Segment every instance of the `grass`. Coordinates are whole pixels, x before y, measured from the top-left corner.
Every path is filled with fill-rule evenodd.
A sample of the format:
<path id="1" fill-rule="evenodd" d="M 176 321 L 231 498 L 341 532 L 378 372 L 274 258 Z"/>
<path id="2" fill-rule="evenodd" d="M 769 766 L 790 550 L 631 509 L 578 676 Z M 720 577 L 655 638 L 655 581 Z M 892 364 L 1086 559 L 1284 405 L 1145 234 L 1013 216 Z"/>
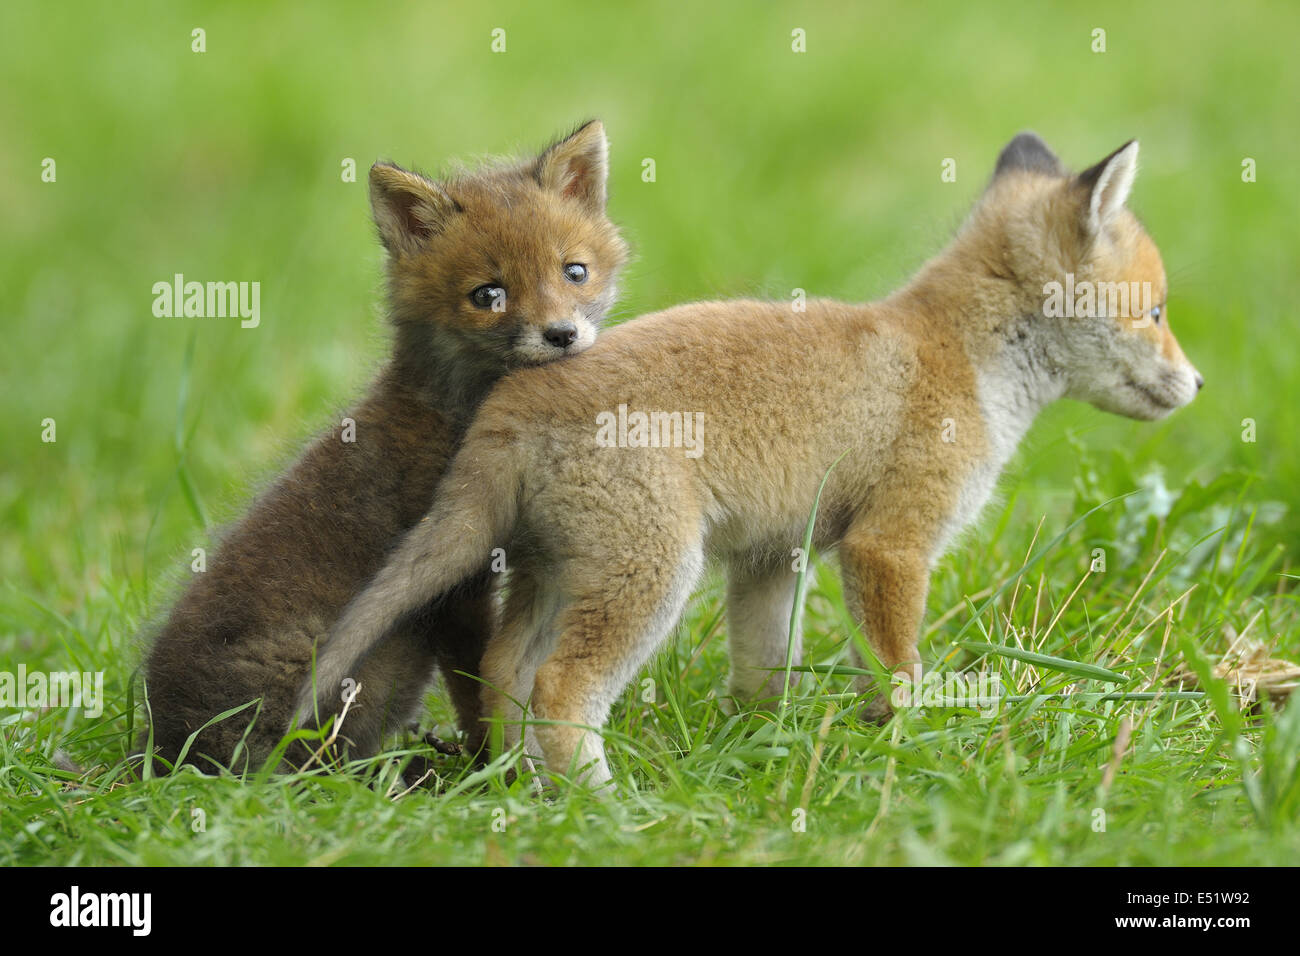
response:
<path id="1" fill-rule="evenodd" d="M 444 758 L 437 785 L 443 794 L 403 793 L 399 767 L 417 749 L 410 743 L 342 775 L 206 777 L 192 771 L 136 783 L 127 772 L 129 705 L 121 687 L 100 721 L 78 720 L 54 710 L 34 720 L 6 721 L 0 799 L 8 822 L 0 863 L 238 864 L 641 863 L 1285 864 L 1300 850 L 1299 694 L 1287 709 L 1270 705 L 1244 712 L 1224 681 L 1210 679 L 1205 693 L 1179 693 L 1166 679 L 1184 655 L 1195 663 L 1226 646 L 1225 629 L 1286 635 L 1294 655 L 1297 603 L 1278 576 L 1280 551 L 1256 540 L 1249 529 L 1259 511 L 1238 508 L 1222 521 L 1216 496 L 1147 488 L 1128 498 L 1104 502 L 1054 542 L 1029 549 L 1005 519 L 981 548 L 986 560 L 976 565 L 959 549 L 936 573 L 925 653 L 939 675 L 984 671 L 999 677 L 1008 699 L 990 716 L 966 706 L 907 709 L 884 728 L 859 720 L 845 674 L 847 641 L 854 639 L 831 565 L 814 560 L 808 573 L 808 660 L 783 719 L 767 711 L 727 717 L 713 697 L 725 674 L 719 585 L 706 588 L 669 648 L 627 689 L 606 731 L 621 796 L 605 801 L 573 787 L 551 802 L 537 799 L 526 776 L 508 783 L 509 758 L 477 773 L 456 758 Z M 90 770 L 84 774 L 61 771 L 53 760 L 58 747 Z M 1107 551 L 1106 571 L 1093 572 L 1094 547 Z M 435 695 L 434 719 L 449 727 L 450 716 Z"/>
<path id="2" fill-rule="evenodd" d="M 6 322 L 0 480 L 0 669 L 103 671 L 105 713 L 0 711 L 0 864 L 498 863 L 1285 864 L 1300 853 L 1300 701 L 1246 708 L 1207 667 L 1245 634 L 1297 659 L 1295 404 L 1300 362 L 1289 343 L 1300 188 L 1289 170 L 1300 69 L 1290 54 L 1300 17 L 1292 6 L 1248 3 L 1226 21 L 1212 4 L 1094 4 L 1085 14 L 1032 5 L 1009 17 L 965 7 L 730 4 L 677 12 L 656 6 L 408 5 L 390 13 L 231 4 L 219 11 L 159 2 L 134 20 L 87 5 L 7 4 L 0 12 L 0 200 L 0 311 Z M 981 187 L 998 149 L 1018 128 L 1035 128 L 1078 168 L 1139 135 L 1144 159 L 1134 199 L 1170 270 L 1172 327 L 1208 382 L 1194 404 L 1157 426 L 1124 421 L 1066 402 L 1041 417 L 1007 471 L 1002 498 L 933 574 L 922 655 L 936 674 L 998 674 L 1010 698 L 992 717 L 958 706 L 908 709 L 882 728 L 859 720 L 846 671 L 853 633 L 830 557 L 809 562 L 804 630 L 809 650 L 785 711 L 725 716 L 715 698 L 727 671 L 720 583 L 703 588 L 671 643 L 627 689 L 606 731 L 621 799 L 603 801 L 575 787 L 543 802 L 501 762 L 482 774 L 444 758 L 436 797 L 395 783 L 413 740 L 344 775 L 132 778 L 129 761 L 144 714 L 133 679 L 142 629 L 166 610 L 199 547 L 361 388 L 384 349 L 378 305 L 378 249 L 367 222 L 364 186 L 339 179 L 343 158 L 435 165 L 452 157 L 533 147 L 587 115 L 601 115 L 612 133 L 611 210 L 637 247 L 619 317 L 706 296 L 815 294 L 858 300 L 884 295 L 938 247 Z M 263 281 L 262 326 L 152 317 L 150 287 L 174 274 Z M 1166 680 L 1181 662 L 1204 676 L 1190 699 Z M 431 694 L 429 724 L 450 727 L 445 701 Z M 494 26 L 508 28 L 508 53 L 489 53 Z M 788 51 L 793 26 L 808 30 L 808 53 Z M 1109 31 L 1105 55 L 1088 49 L 1095 26 Z M 957 158 L 957 183 L 939 180 L 942 158 Z M 193 27 L 207 29 L 207 53 L 189 51 Z M 1242 157 L 1258 161 L 1258 181 L 1241 182 Z M 42 158 L 57 160 L 57 182 L 40 182 Z M 57 421 L 57 442 L 39 440 L 44 418 Z M 656 159 L 656 182 L 641 180 L 645 157 Z"/>

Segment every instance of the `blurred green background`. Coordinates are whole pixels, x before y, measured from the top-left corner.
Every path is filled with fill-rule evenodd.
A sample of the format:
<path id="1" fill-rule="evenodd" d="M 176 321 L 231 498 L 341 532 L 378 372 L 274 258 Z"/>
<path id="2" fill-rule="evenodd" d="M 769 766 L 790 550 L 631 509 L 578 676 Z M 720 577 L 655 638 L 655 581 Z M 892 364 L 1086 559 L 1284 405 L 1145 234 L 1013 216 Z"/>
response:
<path id="1" fill-rule="evenodd" d="M 1047 4 L 539 3 L 249 4 L 22 4 L 0 7 L 0 318 L 4 326 L 0 490 L 3 635 L 29 633 L 31 604 L 72 615 L 94 600 L 100 622 L 156 612 L 168 595 L 159 575 L 178 572 L 207 537 L 201 522 L 232 519 L 250 495 L 359 393 L 384 353 L 379 248 L 370 225 L 364 171 L 379 156 L 436 172 L 451 158 L 533 151 L 586 117 L 602 117 L 611 136 L 611 212 L 634 246 L 620 318 L 693 299 L 757 294 L 787 299 L 791 289 L 857 301 L 886 295 L 944 243 L 984 184 L 1001 145 L 1020 129 L 1036 129 L 1075 169 L 1090 165 L 1133 136 L 1142 140 L 1142 166 L 1132 203 L 1161 247 L 1170 276 L 1169 320 L 1208 383 L 1196 403 L 1160 425 L 1132 423 L 1064 402 L 1038 422 L 1005 480 L 1026 523 L 1070 503 L 1077 445 L 1164 468 L 1171 487 L 1240 467 L 1261 476 L 1251 495 L 1291 501 L 1300 470 L 1293 443 L 1297 424 L 1297 149 L 1297 4 L 1095 3 L 1073 10 Z M 151 286 L 180 272 L 191 278 L 262 282 L 261 327 L 245 331 L 235 319 L 155 318 Z M 57 420 L 57 443 L 41 443 L 44 418 Z M 1243 157 L 1257 161 L 1257 183 L 1242 183 Z M 941 182 L 941 161 L 957 160 L 957 182 Z M 344 159 L 357 161 L 358 183 L 340 181 Z M 206 53 L 191 52 L 193 28 L 206 30 Z M 1270 532 L 1285 540 L 1296 528 L 1292 514 Z M 491 52 L 493 28 L 506 30 L 506 52 Z M 56 160 L 57 182 L 41 182 L 44 158 Z M 791 51 L 793 29 L 806 30 L 806 53 Z M 1241 441 L 1244 418 L 1256 420 L 1257 442 Z M 1106 53 L 1092 52 L 1094 28 L 1106 30 Z M 643 159 L 655 159 L 656 182 L 642 182 Z"/>

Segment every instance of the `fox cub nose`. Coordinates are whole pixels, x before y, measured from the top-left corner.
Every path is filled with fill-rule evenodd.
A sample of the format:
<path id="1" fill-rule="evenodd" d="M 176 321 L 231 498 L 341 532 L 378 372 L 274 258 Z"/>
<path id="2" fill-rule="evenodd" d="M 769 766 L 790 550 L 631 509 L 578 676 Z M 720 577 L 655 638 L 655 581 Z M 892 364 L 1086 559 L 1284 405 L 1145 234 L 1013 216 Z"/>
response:
<path id="1" fill-rule="evenodd" d="M 1198 371 L 1195 375 L 1195 384 L 1198 391 L 1203 387 L 1204 383 L 1204 378 Z"/>
<path id="2" fill-rule="evenodd" d="M 548 343 L 558 348 L 565 348 L 571 344 L 577 339 L 578 333 L 576 325 L 571 320 L 548 325 L 544 331 L 543 336 Z"/>

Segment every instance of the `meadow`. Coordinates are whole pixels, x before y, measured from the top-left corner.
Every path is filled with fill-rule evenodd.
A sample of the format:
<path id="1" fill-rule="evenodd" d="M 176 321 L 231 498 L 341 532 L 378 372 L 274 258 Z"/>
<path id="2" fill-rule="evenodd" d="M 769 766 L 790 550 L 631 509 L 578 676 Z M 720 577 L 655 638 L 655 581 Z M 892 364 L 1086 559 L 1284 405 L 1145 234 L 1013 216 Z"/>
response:
<path id="1" fill-rule="evenodd" d="M 104 711 L 0 709 L 0 864 L 828 864 L 1107 865 L 1294 864 L 1300 857 L 1300 694 L 1249 704 L 1214 666 L 1252 641 L 1276 659 L 1300 660 L 1297 596 L 1300 361 L 1293 318 L 1300 295 L 1296 102 L 1300 102 L 1300 7 L 1268 2 L 1051 5 L 848 3 L 564 3 L 232 4 L 5 4 L 0 10 L 0 363 L 4 384 L 0 432 L 0 670 L 103 672 Z M 634 246 L 617 320 L 691 300 L 753 295 L 788 300 L 794 290 L 859 302 L 886 295 L 943 245 L 984 186 L 1001 146 L 1021 129 L 1035 129 L 1077 170 L 1138 137 L 1142 161 L 1131 204 L 1160 246 L 1169 275 L 1168 321 L 1207 382 L 1197 401 L 1159 424 L 1124 420 L 1066 401 L 1041 416 L 1002 479 L 999 498 L 935 570 L 921 652 L 937 675 L 997 674 L 1009 698 L 989 716 L 968 705 L 907 708 L 882 727 L 858 719 L 845 670 L 854 630 L 840 593 L 834 555 L 817 556 L 806 573 L 807 672 L 783 711 L 725 716 L 716 699 L 727 668 L 721 582 L 710 577 L 664 652 L 629 687 L 609 724 L 607 745 L 623 796 L 605 801 L 574 786 L 543 802 L 503 759 L 478 772 L 457 757 L 440 758 L 437 793 L 403 791 L 401 765 L 423 749 L 414 737 L 344 774 L 139 776 L 142 639 L 189 576 L 191 557 L 362 390 L 385 354 L 380 248 L 370 222 L 364 171 L 379 157 L 437 172 L 453 159 L 528 153 L 594 115 L 611 135 L 610 213 Z M 152 287 L 177 275 L 261 282 L 260 323 L 154 315 Z M 432 692 L 426 726 L 452 732 L 446 701 Z"/>

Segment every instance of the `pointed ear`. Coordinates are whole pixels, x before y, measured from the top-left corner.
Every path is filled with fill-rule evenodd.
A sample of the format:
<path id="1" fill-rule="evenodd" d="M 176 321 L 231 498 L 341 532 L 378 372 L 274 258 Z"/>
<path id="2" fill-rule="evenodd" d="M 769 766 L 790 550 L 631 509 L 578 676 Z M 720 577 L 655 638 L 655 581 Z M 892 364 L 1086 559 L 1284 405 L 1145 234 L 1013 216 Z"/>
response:
<path id="1" fill-rule="evenodd" d="M 577 199 L 592 212 L 603 212 L 606 201 L 607 160 L 608 147 L 603 125 L 600 121 L 594 120 L 584 125 L 567 138 L 556 143 L 543 152 L 536 162 L 535 174 L 540 187 Z"/>
<path id="2" fill-rule="evenodd" d="M 1084 219 L 1085 227 L 1090 235 L 1096 235 L 1109 223 L 1124 205 L 1130 193 L 1137 169 L 1138 140 L 1131 140 L 1099 163 L 1076 176 L 1076 184 L 1085 198 Z"/>
<path id="3" fill-rule="evenodd" d="M 392 256 L 408 255 L 417 251 L 429 237 L 442 229 L 448 217 L 460 210 L 456 202 L 434 183 L 417 174 L 386 163 L 376 163 L 370 170 L 370 189 L 373 217 L 384 245 Z"/>
<path id="4" fill-rule="evenodd" d="M 994 178 L 1013 170 L 1026 171 L 1061 177 L 1065 171 L 1058 158 L 1042 139 L 1032 132 L 1027 131 L 1019 134 L 1010 141 L 1000 154 L 995 169 Z"/>

